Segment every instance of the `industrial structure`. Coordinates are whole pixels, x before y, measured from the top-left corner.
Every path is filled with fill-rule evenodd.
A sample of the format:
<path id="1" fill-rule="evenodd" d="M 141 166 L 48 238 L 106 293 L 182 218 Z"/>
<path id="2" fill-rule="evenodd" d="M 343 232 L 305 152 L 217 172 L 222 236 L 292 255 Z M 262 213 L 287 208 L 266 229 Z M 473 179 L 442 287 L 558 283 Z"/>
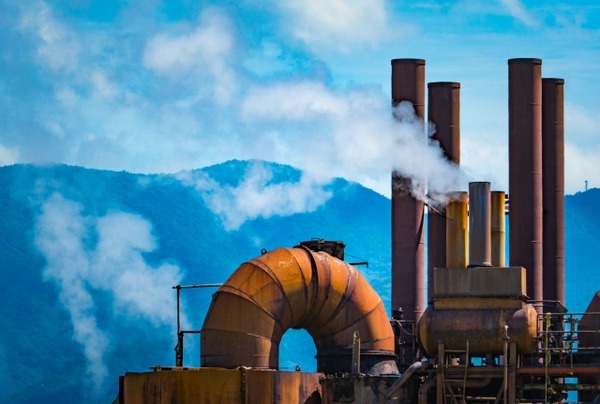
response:
<path id="1" fill-rule="evenodd" d="M 183 367 L 183 331 L 179 330 L 176 367 L 161 367 L 152 372 L 126 374 L 120 378 L 118 404 L 190 402 L 264 403 L 551 403 L 566 402 L 569 391 L 577 391 L 579 403 L 600 401 L 600 292 L 593 298 L 585 314 L 568 313 L 565 307 L 564 242 L 564 212 L 563 79 L 542 78 L 540 59 L 512 59 L 508 61 L 509 107 L 509 194 L 491 190 L 490 182 L 470 182 L 468 192 L 449 193 L 446 206 L 428 207 L 414 196 L 412 179 L 392 172 L 392 319 L 388 318 L 382 300 L 354 266 L 344 262 L 344 243 L 316 240 L 300 243 L 297 247 L 275 249 L 241 265 L 215 293 L 201 331 L 201 368 Z M 450 162 L 460 165 L 460 84 L 453 82 L 428 83 L 428 120 L 436 125 L 435 137 Z M 420 119 L 425 120 L 425 61 L 418 59 L 392 59 L 392 104 L 409 101 Z M 278 370 L 279 342 L 289 328 L 305 329 L 313 338 L 317 349 L 317 372 L 288 372 Z M 509 259 L 505 259 L 506 212 L 510 216 Z M 427 229 L 427 267 L 425 257 L 425 225 Z"/>

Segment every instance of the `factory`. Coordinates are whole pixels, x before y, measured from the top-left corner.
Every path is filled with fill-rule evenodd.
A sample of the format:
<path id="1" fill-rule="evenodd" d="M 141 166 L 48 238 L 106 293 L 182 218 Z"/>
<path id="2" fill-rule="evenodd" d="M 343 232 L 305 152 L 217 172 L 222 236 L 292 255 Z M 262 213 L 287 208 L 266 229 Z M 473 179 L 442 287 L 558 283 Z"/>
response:
<path id="1" fill-rule="evenodd" d="M 444 206 L 430 205 L 415 196 L 413 180 L 396 171 L 392 173 L 391 309 L 387 307 L 355 266 L 345 262 L 343 241 L 310 240 L 293 247 L 274 249 L 244 263 L 217 289 L 201 330 L 190 332 L 200 336 L 200 368 L 183 366 L 183 332 L 179 327 L 175 367 L 158 367 L 148 372 L 121 375 L 116 403 L 448 403 L 557 403 L 570 401 L 593 402 L 600 399 L 600 294 L 594 295 L 586 313 L 570 313 L 565 306 L 564 216 L 564 79 L 542 77 L 542 60 L 531 58 L 508 59 L 508 109 L 509 191 L 493 191 L 490 182 L 470 182 L 468 191 L 447 193 Z M 460 166 L 460 83 L 452 82 L 425 82 L 425 61 L 420 59 L 395 59 L 391 61 L 392 105 L 410 102 L 418 119 L 436 124 L 434 137 L 449 161 Z M 305 329 L 316 345 L 316 372 L 279 370 L 279 344 L 288 329 Z"/>

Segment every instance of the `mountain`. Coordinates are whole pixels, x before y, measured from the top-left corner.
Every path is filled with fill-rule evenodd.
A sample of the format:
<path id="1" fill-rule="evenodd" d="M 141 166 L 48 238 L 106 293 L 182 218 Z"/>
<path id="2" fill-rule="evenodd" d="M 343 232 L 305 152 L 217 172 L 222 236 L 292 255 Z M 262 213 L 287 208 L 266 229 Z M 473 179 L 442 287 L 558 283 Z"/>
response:
<path id="1" fill-rule="evenodd" d="M 174 175 L 145 175 L 61 166 L 38 167 L 23 165 L 0 167 L 0 243 L 3 329 L 0 333 L 0 401 L 18 403 L 55 402 L 110 402 L 116 396 L 119 375 L 129 371 L 145 371 L 153 365 L 174 366 L 174 346 L 176 342 L 176 316 L 175 285 L 223 282 L 243 261 L 259 256 L 262 249 L 292 246 L 315 237 L 345 241 L 348 255 L 370 263 L 360 271 L 375 284 L 380 283 L 382 297 L 389 300 L 388 269 L 390 258 L 390 200 L 359 185 L 338 179 L 326 184 L 315 182 L 289 166 L 258 162 L 231 161 L 215 166 Z M 314 346 L 305 331 L 291 331 L 282 342 L 280 366 L 293 369 L 299 363 L 305 371 L 315 367 Z M 214 289 L 182 291 L 182 312 L 189 329 L 200 329 Z M 200 364 L 197 338 L 187 336 L 185 364 L 192 366 Z"/>
<path id="2" fill-rule="evenodd" d="M 358 267 L 390 307 L 390 200 L 360 185 L 340 179 L 324 182 L 288 166 L 257 161 L 231 161 L 214 166 L 170 175 L 149 175 L 87 169 L 62 165 L 42 167 L 19 165 L 0 167 L 0 279 L 2 299 L 0 345 L 0 401 L 18 403 L 111 402 L 118 390 L 118 376 L 128 371 L 146 371 L 151 365 L 173 366 L 176 337 L 176 284 L 222 283 L 242 262 L 260 255 L 260 250 L 294 246 L 305 240 L 320 238 L 345 241 L 347 261 L 368 261 L 370 265 Z M 600 189 L 566 197 L 567 302 L 571 312 L 584 310 L 598 286 L 593 242 L 600 238 L 600 223 L 595 208 L 600 200 Z M 305 331 L 289 330 L 281 344 L 280 367 L 293 369 L 297 363 L 305 370 L 315 369 L 314 345 Z M 200 329 L 215 288 L 181 291 L 183 329 Z M 186 336 L 185 365 L 199 365 L 198 337 Z"/>

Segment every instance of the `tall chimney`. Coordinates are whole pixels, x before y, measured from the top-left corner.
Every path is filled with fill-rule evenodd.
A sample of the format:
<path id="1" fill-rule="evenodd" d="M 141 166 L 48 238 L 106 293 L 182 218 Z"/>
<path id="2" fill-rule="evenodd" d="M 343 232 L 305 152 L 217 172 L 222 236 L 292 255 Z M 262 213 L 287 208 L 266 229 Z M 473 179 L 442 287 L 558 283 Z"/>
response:
<path id="1" fill-rule="evenodd" d="M 527 277 L 527 294 L 532 300 L 539 301 L 543 300 L 543 289 L 542 202 L 542 122 L 541 59 L 524 58 L 508 60 L 509 70 L 509 161 L 510 235 L 509 239 L 510 251 L 510 266 L 525 266 Z"/>
<path id="2" fill-rule="evenodd" d="M 428 120 L 435 125 L 435 132 L 431 137 L 438 141 L 447 159 L 458 165 L 460 164 L 460 83 L 452 82 L 433 82 L 428 84 Z M 428 289 L 428 300 L 431 301 L 433 293 L 433 269 L 437 267 L 442 268 L 446 267 L 446 219 L 444 214 L 445 206 L 439 206 L 428 210 L 428 238 L 427 242 L 428 252 L 428 265 L 427 269 Z"/>
<path id="3" fill-rule="evenodd" d="M 564 262 L 564 79 L 546 78 L 542 80 L 542 143 L 543 191 L 543 294 L 545 300 L 556 300 L 565 305 Z"/>
<path id="4" fill-rule="evenodd" d="M 405 319 L 417 321 L 421 316 L 425 308 L 424 287 L 424 204 L 413 197 L 410 192 L 412 180 L 394 172 L 392 176 L 392 307 L 395 309 L 399 307 L 403 307 Z M 392 67 L 392 101 L 395 106 L 402 101 L 408 101 L 412 103 L 416 114 L 422 121 L 424 117 L 425 84 L 425 61 L 421 59 L 395 59 L 391 61 Z"/>
<path id="5" fill-rule="evenodd" d="M 469 267 L 487 267 L 491 266 L 491 188 L 489 182 L 471 182 L 469 185 Z"/>

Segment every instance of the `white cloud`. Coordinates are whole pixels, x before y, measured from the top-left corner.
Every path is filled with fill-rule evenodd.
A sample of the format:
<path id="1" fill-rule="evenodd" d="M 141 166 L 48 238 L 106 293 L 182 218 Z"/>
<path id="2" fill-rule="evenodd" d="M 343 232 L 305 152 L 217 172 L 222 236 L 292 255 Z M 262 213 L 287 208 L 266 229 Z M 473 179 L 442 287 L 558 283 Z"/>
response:
<path id="1" fill-rule="evenodd" d="M 285 17 L 285 25 L 296 38 L 300 39 L 312 47 L 317 49 L 330 48 L 345 52 L 367 45 L 376 45 L 395 31 L 388 18 L 391 11 L 387 6 L 385 0 L 331 1 L 309 0 L 286 0 L 274 3 L 282 10 Z"/>
<path id="2" fill-rule="evenodd" d="M 314 119 L 321 116 L 345 114 L 346 101 L 324 86 L 322 82 L 307 81 L 303 82 L 279 82 L 266 86 L 256 86 L 250 89 L 247 96 L 243 100 L 241 104 L 241 114 L 243 118 L 250 120 L 287 121 L 297 121 L 307 119 Z"/>
<path id="3" fill-rule="evenodd" d="M 37 53 L 41 60 L 46 63 L 54 70 L 64 69 L 68 70 L 72 70 L 76 67 L 78 57 L 81 47 L 74 34 L 64 25 L 55 18 L 51 9 L 44 1 L 39 1 L 26 8 L 21 21 L 21 29 L 32 33 L 37 37 L 38 41 Z"/>
<path id="4" fill-rule="evenodd" d="M 96 314 L 101 310 L 94 301 L 92 291 L 110 291 L 116 315 L 136 316 L 147 319 L 155 326 L 174 324 L 175 298 L 170 287 L 181 282 L 182 274 L 177 266 L 165 264 L 153 268 L 144 261 L 143 253 L 152 252 L 156 247 L 151 224 L 140 217 L 129 213 L 113 212 L 99 218 L 82 215 L 82 205 L 66 199 L 58 193 L 53 193 L 41 206 L 41 211 L 36 222 L 35 244 L 46 259 L 44 278 L 55 283 L 59 290 L 59 299 L 69 313 L 73 329 L 73 339 L 82 346 L 87 363 L 86 369 L 91 382 L 91 391 L 98 394 L 104 387 L 108 371 L 105 361 L 113 336 L 99 325 Z"/>
<path id="5" fill-rule="evenodd" d="M 19 155 L 20 155 L 18 147 L 7 147 L 0 144 L 0 166 L 5 165 L 11 165 L 17 163 L 19 160 Z"/>
<path id="6" fill-rule="evenodd" d="M 501 3 L 508 12 L 514 18 L 527 26 L 531 27 L 535 27 L 539 25 L 539 23 L 524 6 L 520 0 L 500 0 Z"/>
<path id="7" fill-rule="evenodd" d="M 331 193 L 323 188 L 324 184 L 308 175 L 302 175 L 299 181 L 273 183 L 273 174 L 268 167 L 259 162 L 252 164 L 245 176 L 237 186 L 222 185 L 218 183 L 205 173 L 197 171 L 179 173 L 176 177 L 186 185 L 192 186 L 197 190 L 208 208 L 221 219 L 225 229 L 229 231 L 238 230 L 246 221 L 258 218 L 268 218 L 274 216 L 285 216 L 305 212 L 314 211 L 331 197 Z"/>
<path id="8" fill-rule="evenodd" d="M 236 85 L 235 73 L 230 64 L 234 49 L 234 38 L 231 32 L 232 29 L 228 20 L 225 15 L 215 9 L 210 9 L 203 12 L 198 26 L 193 29 L 189 27 L 181 32 L 166 32 L 155 35 L 148 42 L 145 49 L 143 59 L 144 66 L 164 75 L 179 78 L 191 73 L 195 78 L 207 76 L 213 81 L 214 97 L 219 104 L 228 104 L 233 95 Z"/>

